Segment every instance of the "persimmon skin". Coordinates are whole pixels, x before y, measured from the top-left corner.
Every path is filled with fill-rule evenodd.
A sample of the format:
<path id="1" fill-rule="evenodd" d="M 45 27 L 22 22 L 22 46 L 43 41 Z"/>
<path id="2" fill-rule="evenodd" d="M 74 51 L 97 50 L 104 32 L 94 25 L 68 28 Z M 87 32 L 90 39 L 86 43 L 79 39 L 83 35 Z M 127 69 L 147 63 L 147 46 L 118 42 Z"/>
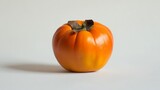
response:
<path id="1" fill-rule="evenodd" d="M 84 29 L 77 31 L 71 29 L 73 28 L 69 25 L 67 24 L 65 24 L 58 28 L 53 37 L 52 42 L 53 51 L 57 60 L 61 66 L 65 68 L 66 70 L 76 72 L 89 72 L 96 71 L 102 68 L 108 61 L 111 55 L 113 47 L 113 37 L 111 31 L 105 26 L 97 22 L 94 22 L 94 25 L 88 30 L 82 30 Z M 76 22 L 80 25 L 82 25 L 83 22 L 84 24 L 84 21 L 77 20 Z"/>

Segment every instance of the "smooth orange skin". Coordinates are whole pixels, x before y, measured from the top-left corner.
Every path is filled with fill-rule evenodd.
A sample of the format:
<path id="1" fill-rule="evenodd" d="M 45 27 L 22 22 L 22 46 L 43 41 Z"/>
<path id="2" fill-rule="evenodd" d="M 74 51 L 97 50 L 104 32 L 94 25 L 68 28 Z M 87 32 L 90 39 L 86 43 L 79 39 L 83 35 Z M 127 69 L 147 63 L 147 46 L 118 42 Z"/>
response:
<path id="1" fill-rule="evenodd" d="M 91 30 L 82 30 L 78 32 L 75 32 L 69 25 L 65 24 L 58 28 L 53 37 L 52 42 L 53 49 L 55 56 L 62 67 L 63 67 L 67 70 L 75 72 L 89 72 L 96 71 L 102 68 L 108 61 L 111 55 L 113 47 L 113 37 L 111 31 L 105 26 L 97 22 L 94 22 L 94 25 L 89 29 Z M 84 21 L 77 20 L 77 23 L 81 25 Z"/>

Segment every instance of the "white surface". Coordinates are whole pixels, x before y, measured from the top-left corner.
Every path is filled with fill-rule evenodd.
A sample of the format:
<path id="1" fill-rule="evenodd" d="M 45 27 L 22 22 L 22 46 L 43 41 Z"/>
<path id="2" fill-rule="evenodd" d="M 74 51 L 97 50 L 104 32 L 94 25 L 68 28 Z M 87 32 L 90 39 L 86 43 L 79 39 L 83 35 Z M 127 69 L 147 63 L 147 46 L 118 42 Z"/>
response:
<path id="1" fill-rule="evenodd" d="M 160 1 L 158 0 L 98 0 L 29 0 L 0 0 L 0 90 L 159 90 L 160 88 L 159 84 L 160 84 L 160 39 Z M 89 17 L 106 25 L 110 28 L 113 33 L 114 37 L 114 50 L 109 62 L 103 69 L 97 72 L 91 73 L 71 73 L 67 72 L 60 67 L 57 62 L 52 52 L 51 42 L 53 34 L 57 28 L 61 25 L 65 23 L 69 20 L 80 19 L 88 19 Z"/>

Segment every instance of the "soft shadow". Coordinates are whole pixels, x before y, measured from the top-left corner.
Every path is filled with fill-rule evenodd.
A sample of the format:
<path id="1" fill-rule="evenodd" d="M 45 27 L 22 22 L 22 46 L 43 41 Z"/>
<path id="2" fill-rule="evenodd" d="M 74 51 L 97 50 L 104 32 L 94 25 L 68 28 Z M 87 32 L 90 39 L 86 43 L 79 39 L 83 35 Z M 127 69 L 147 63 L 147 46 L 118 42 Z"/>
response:
<path id="1" fill-rule="evenodd" d="M 64 70 L 61 66 L 55 65 L 40 64 L 26 63 L 28 64 L 24 63 L 26 64 L 21 63 L 23 64 L 12 64 L 5 66 L 8 68 L 14 70 L 22 71 L 31 72 L 46 73 L 68 73 L 68 71 Z"/>

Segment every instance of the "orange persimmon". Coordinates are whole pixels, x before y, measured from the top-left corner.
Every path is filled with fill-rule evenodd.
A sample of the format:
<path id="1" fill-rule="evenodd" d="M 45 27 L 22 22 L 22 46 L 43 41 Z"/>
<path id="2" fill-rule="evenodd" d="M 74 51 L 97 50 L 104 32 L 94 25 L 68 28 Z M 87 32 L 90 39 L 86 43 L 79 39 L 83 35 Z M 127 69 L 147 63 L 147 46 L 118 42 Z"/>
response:
<path id="1" fill-rule="evenodd" d="M 79 20 L 74 20 L 76 21 L 67 21 L 69 22 L 65 24 L 58 28 L 53 37 L 52 42 L 53 51 L 55 55 L 56 58 L 62 67 L 63 67 L 67 70 L 75 72 L 87 72 L 96 71 L 102 68 L 108 61 L 111 55 L 113 47 L 113 37 L 111 31 L 105 26 L 97 22 L 95 22 L 92 20 L 87 20 L 83 21 Z"/>

